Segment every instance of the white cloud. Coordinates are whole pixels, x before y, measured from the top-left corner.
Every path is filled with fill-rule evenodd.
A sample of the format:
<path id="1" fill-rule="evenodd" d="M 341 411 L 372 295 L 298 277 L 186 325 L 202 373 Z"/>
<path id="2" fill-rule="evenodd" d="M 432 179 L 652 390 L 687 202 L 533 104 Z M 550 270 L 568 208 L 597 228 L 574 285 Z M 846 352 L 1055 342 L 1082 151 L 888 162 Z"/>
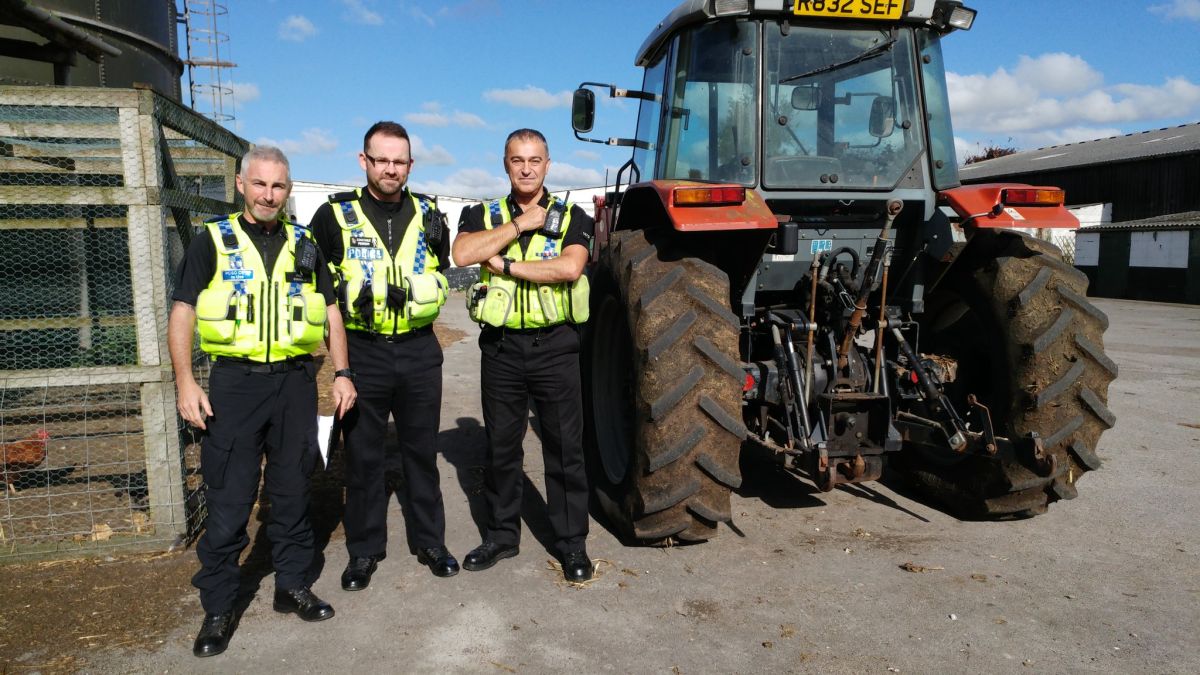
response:
<path id="1" fill-rule="evenodd" d="M 431 27 L 435 27 L 435 21 L 431 16 L 419 8 L 414 6 L 409 8 L 409 13 L 413 18 L 423 22 Z"/>
<path id="2" fill-rule="evenodd" d="M 381 15 L 368 8 L 362 0 L 342 0 L 342 3 L 348 10 L 345 15 L 347 19 L 355 23 L 370 25 L 379 25 L 383 24 L 383 19 Z"/>
<path id="3" fill-rule="evenodd" d="M 968 74 L 946 73 L 955 130 L 970 138 L 1009 137 L 1015 147 L 1035 147 L 1102 137 L 1119 125 L 1146 125 L 1155 121 L 1194 117 L 1200 113 L 1200 86 L 1182 77 L 1168 78 L 1160 85 L 1122 83 L 1105 86 L 1101 75 L 1079 57 L 1057 53 L 1022 58 L 1012 72 L 1002 67 L 989 74 Z"/>
<path id="4" fill-rule="evenodd" d="M 338 140 L 328 130 L 316 128 L 301 130 L 299 139 L 284 139 L 278 140 L 265 137 L 259 138 L 255 143 L 262 145 L 272 145 L 278 147 L 287 155 L 318 155 L 331 152 L 338 147 Z"/>
<path id="5" fill-rule="evenodd" d="M 239 105 L 251 102 L 260 98 L 261 94 L 259 87 L 255 83 L 237 82 L 229 82 L 224 85 L 228 87 L 232 90 L 235 103 Z"/>
<path id="6" fill-rule="evenodd" d="M 483 93 L 484 100 L 508 104 L 517 107 L 540 109 L 548 109 L 558 107 L 567 107 L 571 105 L 572 91 L 563 91 L 553 94 L 541 88 L 527 85 L 522 89 L 494 89 L 488 90 Z"/>
<path id="7" fill-rule="evenodd" d="M 436 127 L 447 127 L 452 125 L 457 127 L 472 128 L 483 128 L 487 126 L 485 121 L 477 115 L 457 110 L 449 114 L 443 113 L 441 104 L 435 101 L 425 103 L 421 106 L 424 112 L 409 113 L 404 116 L 404 120 L 412 124 Z"/>
<path id="8" fill-rule="evenodd" d="M 443 114 L 435 112 L 420 112 L 416 113 L 409 113 L 404 116 L 404 120 L 412 124 L 436 127 L 444 127 L 448 126 L 450 122 L 449 117 Z"/>
<path id="9" fill-rule="evenodd" d="M 1014 75 L 1017 79 L 1030 85 L 1043 93 L 1077 93 L 1099 86 L 1104 78 L 1080 57 L 1063 53 L 1048 53 L 1037 57 L 1021 56 L 1017 66 L 1014 70 Z"/>
<path id="10" fill-rule="evenodd" d="M 473 168 L 458 171 L 439 181 L 412 181 L 413 189 L 421 193 L 481 199 L 497 197 L 508 193 L 511 187 L 507 177 L 494 175 L 482 169 Z"/>
<path id="11" fill-rule="evenodd" d="M 423 166 L 446 166 L 453 165 L 456 161 L 455 157 L 441 145 L 428 146 L 420 136 L 410 135 L 412 158 Z"/>
<path id="12" fill-rule="evenodd" d="M 473 114 L 460 111 L 455 111 L 452 118 L 453 123 L 457 126 L 468 128 L 483 128 L 487 126 L 484 120 L 478 116 Z"/>
<path id="13" fill-rule="evenodd" d="M 586 150 L 576 150 L 571 154 L 575 157 L 589 161 L 600 161 L 600 156 L 598 153 Z"/>
<path id="14" fill-rule="evenodd" d="M 600 186 L 604 184 L 604 176 L 598 170 L 578 167 L 565 163 L 552 161 L 546 181 L 549 186 L 559 189 Z"/>
<path id="15" fill-rule="evenodd" d="M 1148 10 L 1154 13 L 1161 14 L 1168 18 L 1180 18 L 1200 21 L 1200 0 L 1173 0 L 1168 4 L 1151 6 Z"/>
<path id="16" fill-rule="evenodd" d="M 278 34 L 279 38 L 286 41 L 301 42 L 317 34 L 317 29 L 311 21 L 302 15 L 290 15 L 279 25 Z"/>

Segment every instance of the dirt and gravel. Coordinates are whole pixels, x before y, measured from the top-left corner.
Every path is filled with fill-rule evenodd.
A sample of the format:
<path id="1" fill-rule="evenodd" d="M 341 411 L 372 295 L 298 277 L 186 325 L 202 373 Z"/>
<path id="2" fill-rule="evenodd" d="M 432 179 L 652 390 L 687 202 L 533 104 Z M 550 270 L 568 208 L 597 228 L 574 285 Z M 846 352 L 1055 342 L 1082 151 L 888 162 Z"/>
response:
<path id="1" fill-rule="evenodd" d="M 1102 300 L 1097 303 L 1112 319 L 1105 346 L 1122 371 L 1108 394 L 1118 425 L 1102 437 L 1098 453 L 1105 465 L 1081 483 L 1078 499 L 1054 504 L 1043 517 L 1005 522 L 962 522 L 915 500 L 907 486 L 889 480 L 825 493 L 757 464 L 744 465 L 744 484 L 733 496 L 734 523 L 708 544 L 676 548 L 629 548 L 595 522 L 587 544 L 598 565 L 597 579 L 584 587 L 567 586 L 550 562 L 537 435 L 527 437 L 525 524 L 521 555 L 490 570 L 437 580 L 408 553 L 400 507 L 392 507 L 389 554 L 367 592 L 348 594 L 337 587 L 346 554 L 339 540 L 340 508 L 334 473 L 318 479 L 314 509 L 325 569 L 315 587 L 339 612 L 332 621 L 309 625 L 270 610 L 269 550 L 259 538 L 248 553 L 248 588 L 258 587 L 226 655 L 198 661 L 189 652 L 201 612 L 188 579 L 196 568 L 194 551 L 76 562 L 32 563 L 0 567 L 0 672 L 316 672 L 329 670 L 519 672 L 575 670 L 625 672 L 1197 672 L 1200 663 L 1193 633 L 1200 622 L 1200 353 L 1200 307 Z M 463 332 L 447 348 L 441 446 L 449 547 L 461 556 L 479 541 L 479 465 L 484 437 L 478 399 L 478 351 L 459 296 L 449 303 L 443 325 Z"/>

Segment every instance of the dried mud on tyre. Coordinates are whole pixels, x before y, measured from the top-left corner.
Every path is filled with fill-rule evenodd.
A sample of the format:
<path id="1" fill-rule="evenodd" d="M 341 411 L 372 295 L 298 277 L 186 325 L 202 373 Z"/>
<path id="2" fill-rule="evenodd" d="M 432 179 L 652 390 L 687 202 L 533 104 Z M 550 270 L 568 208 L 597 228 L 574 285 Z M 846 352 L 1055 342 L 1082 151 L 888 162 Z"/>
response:
<path id="1" fill-rule="evenodd" d="M 730 282 L 721 270 L 701 260 L 686 257 L 670 246 L 670 233 L 649 234 L 638 232 L 616 232 L 600 269 L 625 310 L 632 342 L 635 399 L 633 429 L 634 453 L 627 478 L 616 489 L 619 525 L 639 541 L 655 543 L 667 540 L 700 541 L 715 537 L 717 523 L 730 520 L 729 494 L 741 482 L 738 455 L 747 431 L 741 421 L 740 386 L 743 375 L 737 354 L 738 320 L 727 307 Z"/>
<path id="2" fill-rule="evenodd" d="M 1099 468 L 1096 446 L 1101 434 L 1116 422 L 1107 405 L 1108 386 L 1117 374 L 1117 366 L 1103 351 L 1103 335 L 1109 319 L 1086 298 L 1087 276 L 1062 261 L 1059 250 L 1049 243 L 1013 232 L 998 232 L 989 243 L 993 255 L 966 261 L 931 297 L 931 312 L 922 333 L 929 336 L 923 351 L 950 355 L 960 361 L 960 381 L 954 384 L 956 405 L 969 389 L 990 403 L 997 434 L 1019 438 L 1036 431 L 1051 459 L 1049 470 L 1024 457 L 970 457 L 948 464 L 931 463 L 907 450 L 899 462 L 919 486 L 965 515 L 979 517 L 1028 516 L 1044 512 L 1049 503 L 1077 496 L 1076 481 L 1087 471 Z M 953 322 L 940 317 L 962 315 Z M 975 347 L 963 345 L 973 339 Z"/>

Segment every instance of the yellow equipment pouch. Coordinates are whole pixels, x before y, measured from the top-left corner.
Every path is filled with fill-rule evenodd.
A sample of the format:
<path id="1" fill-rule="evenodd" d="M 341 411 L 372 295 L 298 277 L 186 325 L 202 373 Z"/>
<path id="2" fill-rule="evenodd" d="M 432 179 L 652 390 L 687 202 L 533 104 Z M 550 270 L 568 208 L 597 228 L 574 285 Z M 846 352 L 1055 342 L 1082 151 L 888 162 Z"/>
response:
<path id="1" fill-rule="evenodd" d="M 547 285 L 538 285 L 537 290 L 537 294 L 542 313 L 546 324 L 554 324 L 559 322 L 559 313 L 553 286 Z"/>
<path id="2" fill-rule="evenodd" d="M 577 280 L 571 283 L 568 292 L 568 309 L 569 319 L 572 323 L 581 324 L 588 321 L 590 314 L 590 283 L 586 275 L 581 275 Z"/>
<path id="3" fill-rule="evenodd" d="M 516 283 L 497 277 L 493 277 L 488 284 L 477 283 L 471 287 L 468 297 L 468 308 L 473 321 L 497 327 L 504 327 L 509 319 L 513 308 Z"/>
<path id="4" fill-rule="evenodd" d="M 448 283 L 440 272 L 433 272 L 409 275 L 404 278 L 406 291 L 409 320 L 417 320 L 436 316 L 447 297 Z"/>
<path id="5" fill-rule="evenodd" d="M 217 344 L 230 344 L 236 339 L 237 325 L 236 319 L 238 312 L 239 296 L 236 292 L 225 288 L 211 288 L 200 291 L 196 305 L 197 329 L 204 341 Z"/>
<path id="6" fill-rule="evenodd" d="M 288 297 L 288 313 L 287 322 L 289 335 L 293 344 L 305 345 L 318 343 L 324 338 L 327 313 L 323 295 L 315 292 L 302 292 Z"/>

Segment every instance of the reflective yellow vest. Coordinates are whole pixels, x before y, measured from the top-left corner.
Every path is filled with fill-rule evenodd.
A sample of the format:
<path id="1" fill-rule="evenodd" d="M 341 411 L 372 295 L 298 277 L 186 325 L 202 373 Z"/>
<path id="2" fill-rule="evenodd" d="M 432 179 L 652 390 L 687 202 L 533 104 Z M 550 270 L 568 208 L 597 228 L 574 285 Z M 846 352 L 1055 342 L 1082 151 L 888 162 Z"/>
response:
<path id="1" fill-rule="evenodd" d="M 479 281 L 467 295 L 470 317 L 480 324 L 517 329 L 542 328 L 569 322 L 578 324 L 586 322 L 589 315 L 589 284 L 586 276 L 582 275 L 574 282 L 567 282 L 541 284 L 493 273 L 482 267 Z M 535 231 L 525 251 L 521 249 L 519 236 L 511 242 L 504 256 L 516 261 L 548 260 L 559 256 L 571 221 L 572 204 L 566 202 L 561 238 L 554 239 L 543 236 L 540 230 Z M 508 199 L 489 202 L 483 215 L 485 228 L 491 230 L 513 220 L 508 204 Z M 551 208 L 559 201 L 551 195 Z"/>
<path id="2" fill-rule="evenodd" d="M 212 356 L 233 356 L 260 362 L 269 362 L 312 353 L 324 337 L 327 312 L 325 298 L 315 287 L 315 274 L 297 275 L 295 268 L 296 245 L 303 239 L 312 240 L 311 232 L 305 227 L 279 219 L 287 244 L 278 256 L 269 276 L 262 257 L 238 221 L 238 212 L 221 219 L 205 224 L 217 251 L 216 272 L 208 286 L 199 294 L 196 305 L 197 326 L 203 350 Z"/>
<path id="3" fill-rule="evenodd" d="M 346 328 L 391 335 L 400 334 L 432 324 L 438 315 L 448 293 L 448 282 L 440 271 L 438 259 L 426 238 L 425 215 L 437 207 L 435 203 L 409 192 L 414 208 L 414 214 L 394 259 L 361 207 L 361 188 L 352 193 L 338 193 L 329 198 L 342 234 L 343 257 L 339 265 L 332 269 L 342 285 L 338 295 L 346 321 Z M 389 285 L 403 288 L 406 296 L 405 306 L 398 311 L 387 304 Z M 355 307 L 364 289 L 371 289 L 372 315 L 369 320 Z"/>

